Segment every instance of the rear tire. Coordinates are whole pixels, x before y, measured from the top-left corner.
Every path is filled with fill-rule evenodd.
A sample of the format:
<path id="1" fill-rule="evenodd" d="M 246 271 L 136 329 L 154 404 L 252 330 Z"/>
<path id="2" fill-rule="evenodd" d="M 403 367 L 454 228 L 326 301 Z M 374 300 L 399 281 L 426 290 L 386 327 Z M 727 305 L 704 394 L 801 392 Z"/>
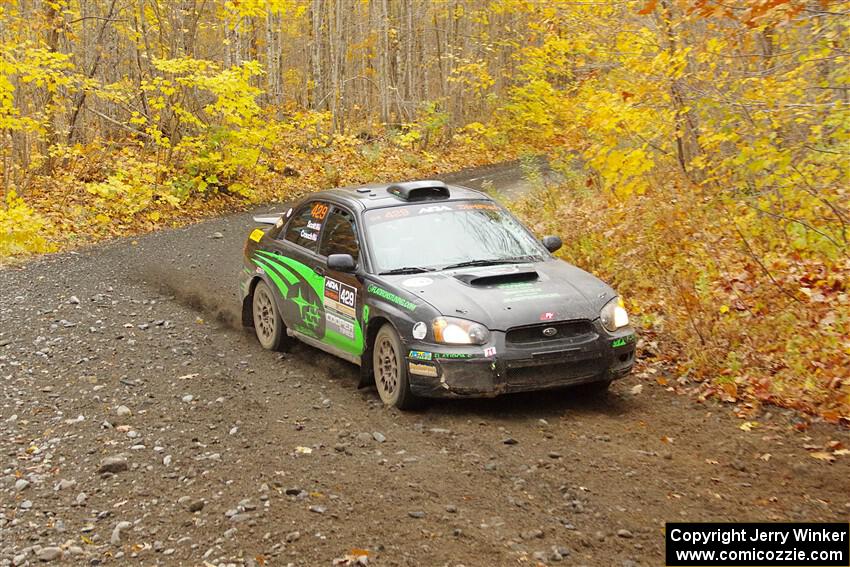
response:
<path id="1" fill-rule="evenodd" d="M 259 342 L 264 349 L 271 350 L 283 350 L 286 339 L 286 333 L 285 326 L 279 312 L 273 292 L 264 281 L 259 281 L 255 287 L 252 299 L 252 309 L 254 329 Z"/>
<path id="2" fill-rule="evenodd" d="M 401 341 L 392 325 L 385 323 L 377 333 L 372 350 L 375 384 L 379 395 L 384 404 L 403 410 L 413 409 L 419 405 L 420 400 L 410 390 L 408 375 L 408 370 Z"/>

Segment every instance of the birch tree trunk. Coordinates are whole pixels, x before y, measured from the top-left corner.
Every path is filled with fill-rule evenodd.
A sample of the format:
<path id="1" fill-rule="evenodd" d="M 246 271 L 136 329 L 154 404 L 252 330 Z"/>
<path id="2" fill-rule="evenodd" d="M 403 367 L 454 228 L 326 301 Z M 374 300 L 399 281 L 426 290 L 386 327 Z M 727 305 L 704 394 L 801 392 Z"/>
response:
<path id="1" fill-rule="evenodd" d="M 310 98 L 311 107 L 317 110 L 321 109 L 321 102 L 325 96 L 325 83 L 323 75 L 322 47 L 323 35 L 322 30 L 324 0 L 312 0 L 310 10 L 311 24 L 310 62 L 312 78 L 312 95 Z"/>

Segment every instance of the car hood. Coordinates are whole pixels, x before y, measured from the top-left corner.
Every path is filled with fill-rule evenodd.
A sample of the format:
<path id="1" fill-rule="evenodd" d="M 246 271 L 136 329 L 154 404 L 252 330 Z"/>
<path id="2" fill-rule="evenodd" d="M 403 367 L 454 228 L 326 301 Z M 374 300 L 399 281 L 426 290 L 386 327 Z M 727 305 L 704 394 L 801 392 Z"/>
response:
<path id="1" fill-rule="evenodd" d="M 543 262 L 457 269 L 418 275 L 384 276 L 388 282 L 417 296 L 430 304 L 443 314 L 477 321 L 494 330 L 506 330 L 512 327 L 548 321 L 557 321 L 598 318 L 601 308 L 616 294 L 609 286 L 594 276 L 561 260 L 551 259 Z"/>

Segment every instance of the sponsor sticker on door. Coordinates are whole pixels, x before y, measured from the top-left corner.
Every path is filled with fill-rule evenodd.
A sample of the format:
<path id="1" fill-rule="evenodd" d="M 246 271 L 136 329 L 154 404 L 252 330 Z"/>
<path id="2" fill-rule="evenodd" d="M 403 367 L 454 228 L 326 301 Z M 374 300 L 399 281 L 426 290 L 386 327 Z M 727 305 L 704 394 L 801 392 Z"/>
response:
<path id="1" fill-rule="evenodd" d="M 331 278 L 325 278 L 323 302 L 326 314 L 326 323 L 329 329 L 333 330 L 349 338 L 354 338 L 355 334 L 356 300 L 356 288 Z"/>

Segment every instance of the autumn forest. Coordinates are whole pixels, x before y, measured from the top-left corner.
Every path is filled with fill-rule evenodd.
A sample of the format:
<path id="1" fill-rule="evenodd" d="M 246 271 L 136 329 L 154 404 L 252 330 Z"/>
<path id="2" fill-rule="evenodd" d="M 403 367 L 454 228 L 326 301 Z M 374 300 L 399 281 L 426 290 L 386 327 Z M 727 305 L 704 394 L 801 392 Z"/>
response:
<path id="1" fill-rule="evenodd" d="M 541 178 L 535 156 L 546 156 L 560 182 L 542 182 L 530 198 L 506 204 L 540 234 L 561 234 L 563 258 L 616 284 L 640 326 L 643 343 L 642 375 L 668 387 L 728 401 L 742 417 L 768 403 L 791 407 L 834 423 L 850 423 L 850 4 L 845 0 L 626 0 L 592 2 L 525 0 L 0 0 L 0 259 L 72 249 L 101 240 L 152 231 L 326 187 L 382 180 L 429 177 L 471 166 L 519 159 L 531 180 Z M 676 381 L 656 368 L 674 369 Z"/>

